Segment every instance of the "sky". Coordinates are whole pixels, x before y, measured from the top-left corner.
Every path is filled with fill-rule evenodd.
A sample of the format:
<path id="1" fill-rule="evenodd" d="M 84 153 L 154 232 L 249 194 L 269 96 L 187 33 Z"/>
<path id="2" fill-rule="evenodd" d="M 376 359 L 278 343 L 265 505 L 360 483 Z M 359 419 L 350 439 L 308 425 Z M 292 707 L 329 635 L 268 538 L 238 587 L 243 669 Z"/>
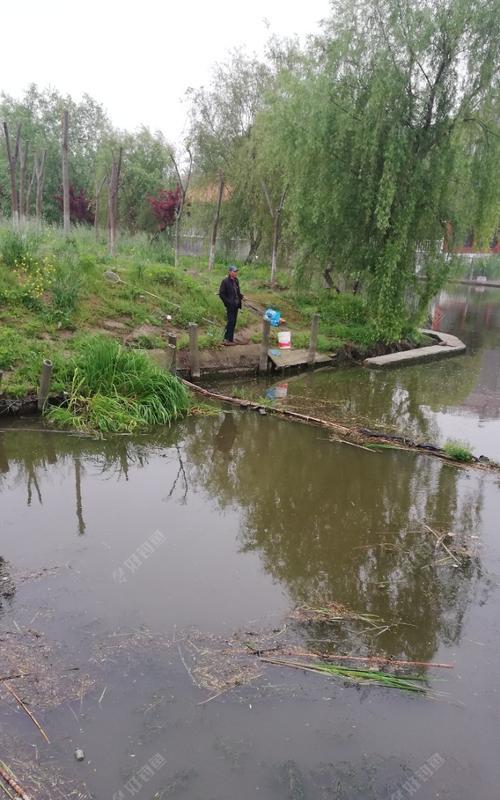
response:
<path id="1" fill-rule="evenodd" d="M 328 0 L 249 0 L 141 0 L 137 2 L 110 0 L 88 0 L 84 3 L 72 3 L 67 0 L 20 0 L 3 4 L 2 13 L 2 45 L 0 49 L 0 90 L 15 96 L 21 96 L 28 85 L 34 81 L 40 87 L 51 86 L 78 99 L 85 92 L 104 105 L 113 124 L 131 130 L 143 124 L 154 130 L 161 130 L 170 141 L 177 141 L 182 137 L 187 109 L 184 97 L 187 88 L 208 84 L 213 63 L 225 60 L 233 47 L 243 47 L 250 53 L 261 54 L 270 35 L 289 36 L 296 34 L 302 37 L 319 31 L 319 21 L 328 15 Z"/>

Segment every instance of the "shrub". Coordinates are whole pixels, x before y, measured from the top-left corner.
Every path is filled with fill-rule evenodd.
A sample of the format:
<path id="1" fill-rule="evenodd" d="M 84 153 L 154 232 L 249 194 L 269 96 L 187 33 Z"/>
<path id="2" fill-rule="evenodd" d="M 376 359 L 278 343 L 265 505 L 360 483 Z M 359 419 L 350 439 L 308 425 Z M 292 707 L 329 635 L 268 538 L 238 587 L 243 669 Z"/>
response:
<path id="1" fill-rule="evenodd" d="M 75 267 L 65 268 L 60 267 L 56 270 L 52 286 L 52 304 L 55 309 L 66 314 L 70 314 L 76 310 L 81 286 L 81 278 Z"/>
<path id="2" fill-rule="evenodd" d="M 4 264 L 10 268 L 22 265 L 29 267 L 36 253 L 38 242 L 36 237 L 28 233 L 22 233 L 9 229 L 4 230 L 0 240 L 0 255 Z"/>
<path id="3" fill-rule="evenodd" d="M 91 429 L 106 432 L 132 431 L 138 428 L 159 424 L 167 424 L 186 413 L 188 408 L 188 396 L 184 386 L 177 378 L 155 366 L 144 353 L 132 350 L 126 350 L 109 337 L 94 336 L 80 342 L 72 369 L 70 397 L 67 408 L 54 408 L 47 410 L 48 418 L 56 423 L 81 429 Z"/>
<path id="4" fill-rule="evenodd" d="M 443 449 L 447 456 L 452 459 L 461 462 L 467 463 L 473 460 L 473 455 L 470 449 L 470 445 L 468 443 L 455 440 L 449 440 L 444 444 Z"/>

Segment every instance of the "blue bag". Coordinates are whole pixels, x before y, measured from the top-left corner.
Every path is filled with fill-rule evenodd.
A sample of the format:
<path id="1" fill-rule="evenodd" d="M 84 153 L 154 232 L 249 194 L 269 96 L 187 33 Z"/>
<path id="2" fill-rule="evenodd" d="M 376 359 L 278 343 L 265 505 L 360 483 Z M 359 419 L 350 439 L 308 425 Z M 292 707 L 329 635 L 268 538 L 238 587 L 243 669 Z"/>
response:
<path id="1" fill-rule="evenodd" d="M 281 316 L 280 312 L 271 308 L 267 308 L 264 314 L 264 319 L 268 321 L 273 327 L 278 327 L 280 323 Z"/>

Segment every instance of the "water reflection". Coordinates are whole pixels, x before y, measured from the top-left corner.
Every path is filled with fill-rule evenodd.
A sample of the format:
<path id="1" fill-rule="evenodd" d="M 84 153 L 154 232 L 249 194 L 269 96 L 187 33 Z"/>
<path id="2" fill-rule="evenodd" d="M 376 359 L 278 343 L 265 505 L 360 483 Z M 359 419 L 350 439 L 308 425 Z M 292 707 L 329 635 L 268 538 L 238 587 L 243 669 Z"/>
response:
<path id="1" fill-rule="evenodd" d="M 469 475 L 427 457 L 398 452 L 371 453 L 329 441 L 323 431 L 252 414 L 228 412 L 217 417 L 195 420 L 152 438 L 117 437 L 107 441 L 40 433 L 27 436 L 0 434 L 0 490 L 24 485 L 27 503 L 44 502 L 43 487 L 56 472 L 71 479 L 76 535 L 86 536 L 86 515 L 95 484 L 107 479 L 120 483 L 146 479 L 155 482 L 168 461 L 168 494 L 162 480 L 159 503 L 173 500 L 204 516 L 203 507 L 215 500 L 220 510 L 235 509 L 239 518 L 239 551 L 257 553 L 266 573 L 286 589 L 292 605 L 330 600 L 362 613 L 376 614 L 389 628 L 373 631 L 372 648 L 408 659 L 430 660 L 440 643 L 451 644 L 460 640 L 465 612 L 478 590 L 488 586 L 478 554 L 461 569 L 442 563 L 443 554 L 423 525 L 424 521 L 437 531 L 447 530 L 467 539 L 481 528 L 486 478 L 481 474 Z M 335 643 L 351 652 L 361 647 L 359 626 L 340 625 L 335 632 Z M 133 509 L 140 500 L 133 485 L 122 501 Z M 310 639 L 325 638 L 325 630 L 311 626 Z M 207 535 L 216 536 L 216 531 L 207 520 Z M 217 594 L 217 575 L 213 575 L 213 593 Z M 189 512 L 183 525 L 192 523 Z M 113 528 L 113 514 L 106 523 Z M 121 535 L 111 529 L 107 536 Z M 200 509 L 200 488 L 204 498 Z"/>
<path id="2" fill-rule="evenodd" d="M 451 644 L 460 638 L 465 611 L 483 574 L 479 558 L 472 558 L 464 570 L 440 565 L 433 538 L 423 529 L 423 521 L 436 528 L 469 535 L 480 526 L 484 487 L 482 478 L 467 483 L 459 471 L 422 457 L 396 453 L 377 455 L 329 443 L 323 436 L 303 427 L 247 416 L 229 415 L 221 425 L 229 425 L 235 440 L 230 453 L 219 447 L 211 425 L 205 425 L 185 441 L 190 478 L 204 487 L 224 508 L 236 503 L 242 510 L 241 549 L 258 551 L 272 576 L 284 584 L 296 604 L 321 599 L 335 601 L 362 612 L 369 612 L 397 625 L 379 637 L 380 645 L 409 658 L 431 658 L 440 641 Z M 352 633 L 343 625 L 338 634 L 349 642 Z"/>
<path id="3" fill-rule="evenodd" d="M 281 384 L 273 380 L 271 387 L 264 381 L 249 381 L 246 385 L 249 395 L 261 395 L 267 391 L 276 401 L 296 410 L 352 424 L 403 434 L 413 438 L 438 444 L 452 438 L 468 442 L 476 455 L 484 454 L 500 461 L 500 290 L 486 290 L 481 294 L 474 288 L 442 291 L 431 309 L 431 326 L 457 335 L 467 343 L 467 352 L 461 356 L 416 366 L 374 371 L 358 366 L 347 369 L 330 369 L 288 378 L 287 397 L 277 395 L 276 390 Z M 220 382 L 220 388 L 227 393 L 232 383 Z"/>

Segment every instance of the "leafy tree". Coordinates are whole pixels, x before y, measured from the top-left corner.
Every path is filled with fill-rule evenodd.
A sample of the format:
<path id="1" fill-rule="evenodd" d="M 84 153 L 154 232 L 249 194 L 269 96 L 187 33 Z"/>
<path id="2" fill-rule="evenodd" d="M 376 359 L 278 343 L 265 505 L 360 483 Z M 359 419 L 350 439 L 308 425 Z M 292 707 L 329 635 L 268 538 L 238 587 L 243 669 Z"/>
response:
<path id="1" fill-rule="evenodd" d="M 228 216 L 229 224 L 225 225 L 226 234 L 248 236 L 253 247 L 262 237 L 255 205 L 256 195 L 249 184 L 253 157 L 249 141 L 257 113 L 263 102 L 266 89 L 270 83 L 272 72 L 268 64 L 247 56 L 239 51 L 234 51 L 226 62 L 215 65 L 210 85 L 188 90 L 191 105 L 190 116 L 190 138 L 193 144 L 194 166 L 197 184 L 203 186 L 218 186 L 217 199 L 214 203 L 209 267 L 213 266 L 215 255 L 215 247 L 222 200 L 226 197 L 224 206 L 231 206 Z"/>
<path id="2" fill-rule="evenodd" d="M 69 189 L 70 213 L 70 221 L 77 224 L 94 224 L 94 212 L 92 208 L 92 202 L 86 195 L 83 189 L 76 189 L 71 183 Z M 63 208 L 63 195 L 61 190 L 56 199 L 57 199 L 61 213 Z"/>
<path id="3" fill-rule="evenodd" d="M 178 184 L 174 190 L 170 190 L 164 189 L 159 191 L 156 196 L 151 196 L 147 198 L 149 204 L 158 226 L 158 232 L 162 232 L 174 225 L 178 214 L 181 202 L 181 189 Z"/>
<path id="4" fill-rule="evenodd" d="M 111 126 L 101 105 L 86 94 L 79 103 L 53 89 L 41 90 L 33 83 L 20 100 L 2 93 L 0 104 L 0 119 L 7 121 L 11 130 L 15 130 L 21 124 L 21 140 L 29 149 L 29 158 L 27 166 L 27 181 L 31 176 L 35 159 L 45 151 L 44 211 L 47 221 L 58 222 L 62 219 L 57 198 L 61 182 L 61 122 L 64 109 L 69 111 L 70 123 L 70 177 L 72 184 L 82 189 L 89 197 L 93 192 L 96 163 L 103 138 L 109 133 Z M 5 187 L 7 166 L 3 146 L 0 150 L 0 184 Z M 10 201 L 5 194 L 0 199 L 0 209 L 3 214 L 10 215 Z M 31 206 L 27 213 L 34 211 Z"/>
<path id="5" fill-rule="evenodd" d="M 372 312 L 381 336 L 396 340 L 402 333 L 411 294 L 414 298 L 417 317 L 445 274 L 445 264 L 438 251 L 446 224 L 452 220 L 457 234 L 472 222 L 484 237 L 498 219 L 499 85 L 500 18 L 497 0 L 478 3 L 459 0 L 354 0 L 347 4 L 334 1 L 332 17 L 324 33 L 309 52 L 309 65 L 286 75 L 272 101 L 274 133 L 287 163 L 293 233 L 309 262 L 324 266 L 333 259 L 340 270 L 361 277 L 367 286 Z M 426 282 L 416 281 L 417 254 L 425 268 Z"/>
<path id="6" fill-rule="evenodd" d="M 169 183 L 175 185 L 175 178 L 170 156 L 170 147 L 160 132 L 153 134 L 144 126 L 136 133 L 127 133 L 119 137 L 124 153 L 124 166 L 119 198 L 119 221 L 132 232 L 139 230 L 154 230 L 154 221 L 148 197 L 153 196 Z"/>

